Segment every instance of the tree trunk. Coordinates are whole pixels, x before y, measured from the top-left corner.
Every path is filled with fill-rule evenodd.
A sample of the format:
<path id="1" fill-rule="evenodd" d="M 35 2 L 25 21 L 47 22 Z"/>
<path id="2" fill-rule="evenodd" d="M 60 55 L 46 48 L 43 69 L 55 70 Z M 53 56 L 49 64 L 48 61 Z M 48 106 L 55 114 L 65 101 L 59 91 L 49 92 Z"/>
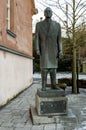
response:
<path id="1" fill-rule="evenodd" d="M 73 34 L 73 70 L 72 75 L 73 81 L 73 85 L 72 88 L 73 86 L 72 91 L 73 93 L 77 94 L 77 79 L 76 66 L 76 45 L 75 32 L 75 0 L 73 0 L 73 24 L 72 28 Z"/>

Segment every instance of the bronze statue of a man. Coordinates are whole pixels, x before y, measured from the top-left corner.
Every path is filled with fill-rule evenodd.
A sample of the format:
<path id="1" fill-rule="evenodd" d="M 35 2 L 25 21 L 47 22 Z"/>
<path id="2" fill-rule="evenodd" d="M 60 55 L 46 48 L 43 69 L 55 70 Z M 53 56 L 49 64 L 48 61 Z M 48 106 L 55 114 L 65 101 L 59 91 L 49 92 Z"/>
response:
<path id="1" fill-rule="evenodd" d="M 51 8 L 47 7 L 44 11 L 45 20 L 41 21 L 36 24 L 35 41 L 35 45 L 37 54 L 40 55 L 40 64 L 42 80 L 42 90 L 46 90 L 47 78 L 47 74 L 50 73 L 51 83 L 51 87 L 52 89 L 56 89 L 57 88 L 56 85 L 56 71 L 58 64 L 58 58 L 62 55 L 62 51 L 61 34 L 61 29 L 60 24 L 55 21 L 54 22 L 51 18 L 52 16 L 52 12 Z"/>

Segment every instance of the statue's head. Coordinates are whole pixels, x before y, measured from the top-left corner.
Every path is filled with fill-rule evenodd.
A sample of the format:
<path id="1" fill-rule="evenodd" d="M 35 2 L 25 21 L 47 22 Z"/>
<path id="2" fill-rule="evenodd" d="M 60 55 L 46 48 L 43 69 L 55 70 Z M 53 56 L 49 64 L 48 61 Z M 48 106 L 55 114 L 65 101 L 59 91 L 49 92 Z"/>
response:
<path id="1" fill-rule="evenodd" d="M 52 9 L 49 7 L 47 7 L 44 11 L 44 16 L 47 18 L 51 18 L 52 16 Z"/>

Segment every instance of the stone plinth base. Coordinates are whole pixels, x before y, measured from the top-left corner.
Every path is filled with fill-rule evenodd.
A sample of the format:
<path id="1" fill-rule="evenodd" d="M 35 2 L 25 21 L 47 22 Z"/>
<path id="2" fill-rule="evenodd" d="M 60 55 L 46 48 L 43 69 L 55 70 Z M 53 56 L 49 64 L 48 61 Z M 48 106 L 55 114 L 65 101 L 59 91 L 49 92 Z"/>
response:
<path id="1" fill-rule="evenodd" d="M 66 99 L 64 91 L 58 88 L 59 89 L 52 90 L 54 89 L 50 90 L 52 89 L 48 89 L 45 91 L 43 91 L 40 89 L 37 90 L 36 99 L 36 105 L 35 103 L 37 113 L 39 116 L 42 115 L 48 116 L 55 115 L 63 115 L 67 114 L 67 97 Z"/>
<path id="2" fill-rule="evenodd" d="M 34 125 L 42 124 L 53 123 L 71 123 L 76 124 L 77 122 L 76 116 L 74 115 L 70 109 L 68 110 L 67 115 L 59 116 L 38 116 L 36 109 L 33 107 L 31 107 L 31 111 L 32 119 Z"/>

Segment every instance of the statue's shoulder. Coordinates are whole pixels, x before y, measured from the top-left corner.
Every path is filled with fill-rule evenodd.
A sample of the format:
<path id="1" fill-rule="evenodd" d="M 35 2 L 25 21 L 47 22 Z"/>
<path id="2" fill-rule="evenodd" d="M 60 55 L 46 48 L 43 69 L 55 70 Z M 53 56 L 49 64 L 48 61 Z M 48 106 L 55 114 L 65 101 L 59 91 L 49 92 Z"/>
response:
<path id="1" fill-rule="evenodd" d="M 41 26 L 44 22 L 45 21 L 41 21 L 36 24 L 37 26 Z"/>
<path id="2" fill-rule="evenodd" d="M 39 30 L 43 29 L 44 25 L 45 27 L 44 21 L 41 21 L 36 23 L 36 28 Z"/>
<path id="3" fill-rule="evenodd" d="M 56 26 L 60 26 L 60 23 L 56 21 L 52 20 L 52 23 Z"/>

